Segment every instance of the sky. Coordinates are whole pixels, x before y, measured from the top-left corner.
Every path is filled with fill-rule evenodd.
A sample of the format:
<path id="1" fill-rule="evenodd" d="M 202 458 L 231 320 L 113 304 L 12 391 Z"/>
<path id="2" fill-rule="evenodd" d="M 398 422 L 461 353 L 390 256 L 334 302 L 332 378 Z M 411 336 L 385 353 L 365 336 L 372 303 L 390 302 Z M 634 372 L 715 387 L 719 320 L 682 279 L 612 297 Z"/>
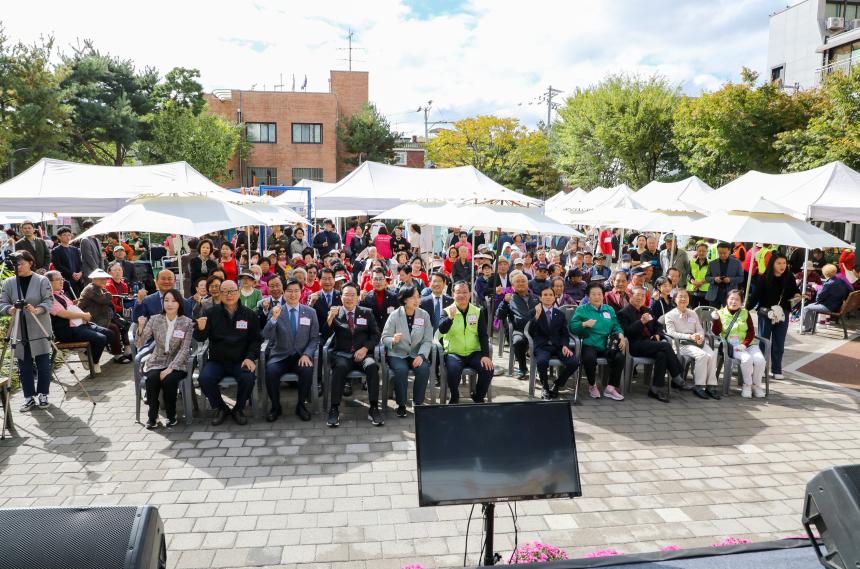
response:
<path id="1" fill-rule="evenodd" d="M 368 0 L 362 1 L 222 0 L 151 0 L 135 3 L 95 0 L 80 2 L 46 0 L 34 2 L 5 2 L 0 17 L 9 40 L 30 42 L 43 35 L 52 35 L 62 50 L 89 38 L 100 51 L 131 59 L 139 66 L 155 66 L 162 74 L 177 66 L 200 69 L 205 89 L 291 89 L 293 76 L 298 91 L 307 76 L 307 91 L 328 91 L 329 69 L 348 69 L 347 33 L 354 30 L 352 69 L 370 72 L 370 97 L 399 132 L 424 135 L 423 113 L 416 111 L 430 102 L 431 127 L 482 113 L 514 117 L 531 126 L 546 118 L 546 104 L 537 99 L 551 86 L 562 91 L 560 99 L 618 72 L 648 76 L 657 72 L 693 96 L 738 78 L 743 65 L 766 75 L 768 15 L 798 0 L 585 0 L 538 1 L 514 0 Z"/>

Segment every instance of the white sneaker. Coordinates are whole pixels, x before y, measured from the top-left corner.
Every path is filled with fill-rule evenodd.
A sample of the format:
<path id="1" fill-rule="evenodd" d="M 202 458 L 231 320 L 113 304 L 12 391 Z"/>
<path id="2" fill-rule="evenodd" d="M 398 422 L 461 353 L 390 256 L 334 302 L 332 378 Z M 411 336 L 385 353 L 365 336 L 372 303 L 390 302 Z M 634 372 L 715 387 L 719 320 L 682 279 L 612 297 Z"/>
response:
<path id="1" fill-rule="evenodd" d="M 765 389 L 761 386 L 759 385 L 755 385 L 757 386 L 753 386 L 753 395 L 758 398 L 765 398 L 766 394 L 766 393 Z"/>
<path id="2" fill-rule="evenodd" d="M 773 379 L 780 380 L 784 379 L 784 375 L 780 373 L 775 373 L 773 374 L 772 375 Z"/>
<path id="3" fill-rule="evenodd" d="M 101 364 L 95 363 L 93 365 L 93 369 L 94 373 L 99 374 L 102 372 L 100 365 Z"/>
<path id="4" fill-rule="evenodd" d="M 750 385 L 743 385 L 742 388 L 741 393 L 741 397 L 746 398 L 751 398 L 752 396 L 752 390 Z"/>
<path id="5" fill-rule="evenodd" d="M 620 401 L 624 400 L 624 396 L 620 394 L 614 386 L 609 385 L 604 389 L 603 396 L 607 397 L 616 401 Z"/>
<path id="6" fill-rule="evenodd" d="M 46 394 L 38 394 L 37 397 L 38 402 L 38 406 L 41 408 L 45 408 L 49 406 L 48 399 L 48 395 Z"/>

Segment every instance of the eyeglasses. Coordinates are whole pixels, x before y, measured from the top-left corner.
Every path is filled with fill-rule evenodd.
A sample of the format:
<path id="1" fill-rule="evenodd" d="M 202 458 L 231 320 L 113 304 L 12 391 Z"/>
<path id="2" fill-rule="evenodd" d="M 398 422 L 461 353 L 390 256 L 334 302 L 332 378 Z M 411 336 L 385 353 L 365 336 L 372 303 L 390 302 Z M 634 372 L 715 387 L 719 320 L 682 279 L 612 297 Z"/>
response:
<path id="1" fill-rule="evenodd" d="M 227 290 L 222 290 L 221 293 L 225 295 L 230 295 L 237 294 L 240 292 L 236 289 L 231 289 Z"/>

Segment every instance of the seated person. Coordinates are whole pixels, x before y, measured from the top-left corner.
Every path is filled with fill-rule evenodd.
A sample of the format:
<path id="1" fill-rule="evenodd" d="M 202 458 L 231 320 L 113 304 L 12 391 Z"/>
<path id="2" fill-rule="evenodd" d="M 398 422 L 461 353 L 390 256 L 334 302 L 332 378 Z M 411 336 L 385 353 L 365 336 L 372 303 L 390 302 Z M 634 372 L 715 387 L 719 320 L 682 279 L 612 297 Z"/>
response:
<path id="1" fill-rule="evenodd" d="M 448 282 L 447 276 L 441 272 L 433 272 L 430 277 L 430 284 L 429 288 L 430 294 L 422 297 L 420 307 L 430 315 L 432 326 L 434 333 L 438 328 L 444 309 L 453 303 L 453 298 L 445 293 Z"/>
<path id="2" fill-rule="evenodd" d="M 374 269 L 371 276 L 372 290 L 362 295 L 361 306 L 370 310 L 376 321 L 377 329 L 381 331 L 389 314 L 391 313 L 399 306 L 396 293 L 387 288 L 387 281 L 383 269 Z"/>
<path id="3" fill-rule="evenodd" d="M 298 376 L 298 397 L 296 413 L 302 421 L 311 421 L 311 415 L 306 404 L 310 400 L 313 383 L 313 359 L 318 348 L 320 339 L 317 315 L 314 309 L 299 303 L 302 292 L 301 286 L 295 279 L 286 283 L 285 302 L 268 300 L 271 305 L 268 321 L 262 331 L 263 337 L 269 341 L 269 352 L 266 363 L 265 376 L 266 387 L 272 407 L 266 418 L 267 422 L 274 422 L 282 413 L 280 402 L 280 377 L 286 373 L 292 372 Z M 269 283 L 280 283 L 280 277 L 274 277 Z"/>
<path id="4" fill-rule="evenodd" d="M 398 291 L 398 301 L 402 305 L 389 316 L 383 330 L 381 339 L 388 352 L 388 360 L 393 374 L 397 417 L 406 417 L 407 381 L 408 370 L 412 369 L 415 375 L 413 391 L 413 404 L 417 406 L 423 404 L 430 371 L 429 362 L 434 333 L 430 315 L 419 307 L 421 300 L 417 287 L 405 286 Z"/>
<path id="5" fill-rule="evenodd" d="M 368 308 L 358 305 L 358 287 L 350 281 L 341 288 L 341 298 L 342 306 L 334 306 L 328 311 L 327 324 L 333 335 L 332 346 L 334 353 L 333 370 L 331 374 L 331 402 L 326 425 L 332 428 L 339 426 L 339 407 L 344 391 L 344 386 L 348 373 L 354 370 L 363 372 L 367 378 L 368 397 L 370 406 L 368 418 L 374 426 L 382 426 L 384 421 L 379 405 L 379 365 L 373 358 L 373 352 L 379 341 L 380 333 L 372 311 Z"/>
<path id="6" fill-rule="evenodd" d="M 486 292 L 490 285 L 493 275 L 493 267 L 488 263 L 483 265 L 482 265 L 480 273 L 476 279 L 474 288 L 476 294 L 479 298 L 483 298 L 487 296 Z"/>
<path id="7" fill-rule="evenodd" d="M 533 295 L 539 296 L 541 291 L 545 288 L 550 288 L 551 284 L 549 278 L 548 266 L 542 262 L 538 262 L 533 265 L 534 269 L 534 278 L 529 283 L 529 289 Z"/>
<path id="8" fill-rule="evenodd" d="M 811 332 L 818 314 L 822 312 L 838 312 L 841 308 L 844 301 L 853 290 L 848 285 L 846 280 L 836 278 L 837 270 L 834 264 L 826 264 L 822 269 L 822 275 L 825 279 L 821 288 L 817 293 L 815 302 L 804 306 L 801 312 L 801 335 Z"/>
<path id="9" fill-rule="evenodd" d="M 553 291 L 555 298 L 555 307 L 570 306 L 576 304 L 571 297 L 564 292 L 565 280 L 560 276 L 551 278 L 551 290 Z"/>
<path id="10" fill-rule="evenodd" d="M 164 293 L 176 287 L 176 278 L 172 270 L 164 269 L 157 274 L 156 279 L 156 285 L 157 291 L 150 294 L 142 287 L 138 292 L 136 302 L 133 311 L 132 318 L 134 322 L 138 322 L 141 315 L 147 317 L 157 314 L 161 314 L 162 310 L 162 298 Z M 184 299 L 184 314 L 191 314 L 193 311 L 193 299 Z"/>
<path id="11" fill-rule="evenodd" d="M 602 277 L 607 280 L 611 274 L 611 269 L 605 265 L 606 255 L 601 252 L 594 257 L 594 264 L 590 270 L 590 277 Z"/>
<path id="12" fill-rule="evenodd" d="M 764 375 L 766 366 L 766 359 L 755 342 L 755 331 L 751 312 L 744 308 L 741 299 L 741 293 L 737 290 L 733 290 L 728 293 L 726 307 L 711 312 L 712 322 L 712 332 L 730 344 L 729 352 L 732 358 L 739 362 L 743 384 L 741 396 L 749 399 L 753 394 L 757 397 L 765 397 L 765 390 L 762 386 L 762 379 Z"/>
<path id="13" fill-rule="evenodd" d="M 648 396 L 662 402 L 668 403 L 670 399 L 662 392 L 661 387 L 665 385 L 665 377 L 667 368 L 673 384 L 676 388 L 683 389 L 684 383 L 682 376 L 683 368 L 670 343 L 663 341 L 663 327 L 644 304 L 646 290 L 642 287 L 634 287 L 630 299 L 630 304 L 618 313 L 619 322 L 629 343 L 629 351 L 632 356 L 654 358 L 654 364 L 652 378 L 652 385 L 649 390 Z"/>
<path id="14" fill-rule="evenodd" d="M 652 297 L 650 309 L 655 320 L 659 321 L 660 318 L 670 311 L 675 308 L 675 303 L 672 297 L 673 289 L 673 284 L 666 275 L 655 280 L 655 292 Z"/>
<path id="15" fill-rule="evenodd" d="M 50 280 L 53 296 L 53 304 L 50 310 L 53 332 L 57 342 L 89 342 L 94 366 L 94 373 L 101 373 L 99 361 L 112 333 L 107 329 L 92 323 L 92 315 L 80 309 L 64 294 L 64 279 L 59 271 L 52 270 L 47 272 L 44 276 Z M 83 354 L 81 360 L 85 367 L 89 366 Z"/>
<path id="16" fill-rule="evenodd" d="M 624 334 L 613 308 L 603 303 L 604 297 L 603 289 L 601 283 L 591 282 L 587 288 L 587 300 L 577 308 L 569 325 L 570 331 L 582 338 L 582 348 L 581 363 L 586 373 L 590 396 L 596 400 L 602 396 L 596 384 L 597 358 L 608 358 L 610 371 L 608 383 L 602 395 L 617 401 L 625 399 L 618 390 L 625 362 L 624 347 Z M 610 334 L 616 334 L 619 338 L 618 351 L 612 353 L 607 349 Z"/>
<path id="17" fill-rule="evenodd" d="M 531 323 L 530 330 L 534 345 L 534 357 L 542 388 L 542 399 L 548 400 L 558 398 L 560 388 L 564 387 L 567 381 L 578 368 L 579 362 L 575 355 L 569 346 L 570 340 L 565 313 L 556 306 L 555 294 L 551 288 L 546 288 L 541 292 L 540 303 L 536 306 Z M 563 363 L 553 387 L 549 386 L 548 372 L 550 359 L 558 359 Z"/>
<path id="18" fill-rule="evenodd" d="M 111 276 L 101 269 L 97 269 L 88 275 L 90 282 L 83 290 L 78 303 L 78 307 L 92 315 L 92 321 L 99 326 L 110 331 L 109 342 L 109 352 L 114 356 L 113 361 L 117 363 L 129 363 L 131 359 L 130 355 L 124 355 L 119 327 L 114 323 L 114 309 L 111 294 L 106 289 L 107 283 Z"/>
<path id="19" fill-rule="evenodd" d="M 679 356 L 692 358 L 695 362 L 695 369 L 693 393 L 698 397 L 705 399 L 709 398 L 720 399 L 717 389 L 716 368 L 717 354 L 705 341 L 705 332 L 698 317 L 690 307 L 691 303 L 691 292 L 683 287 L 676 290 L 675 302 L 677 306 L 664 316 L 664 323 L 667 335 L 680 341 L 680 347 Z"/>
<path id="20" fill-rule="evenodd" d="M 424 287 L 423 282 L 413 276 L 412 271 L 412 264 L 402 264 L 398 266 L 398 274 L 397 291 L 405 287 L 412 287 L 416 289 L 419 295 Z"/>
<path id="21" fill-rule="evenodd" d="M 628 283 L 627 273 L 619 270 L 612 278 L 613 289 L 605 293 L 605 302 L 617 313 L 629 304 Z"/>
<path id="22" fill-rule="evenodd" d="M 238 287 L 234 281 L 224 281 L 221 285 L 222 303 L 209 309 L 198 319 L 194 337 L 199 342 L 209 340 L 209 357 L 200 373 L 198 381 L 201 390 L 217 413 L 210 424 L 217 426 L 223 423 L 228 415 L 232 415 L 234 421 L 240 425 L 248 424 L 244 409 L 251 396 L 255 381 L 256 361 L 259 356 L 261 341 L 258 317 L 253 311 L 240 304 Z M 227 405 L 222 398 L 219 383 L 226 376 L 233 377 L 237 383 L 237 392 L 236 403 L 232 410 Z"/>
<path id="23" fill-rule="evenodd" d="M 581 269 L 577 268 L 573 268 L 567 271 L 567 279 L 564 283 L 564 292 L 571 300 L 570 304 L 579 305 L 585 296 L 587 283 L 583 281 L 583 274 Z"/>
<path id="24" fill-rule="evenodd" d="M 528 378 L 527 363 L 528 342 L 523 332 L 527 323 L 532 318 L 535 308 L 539 302 L 538 297 L 529 291 L 529 280 L 523 272 L 515 270 L 511 275 L 511 281 L 515 292 L 506 294 L 503 301 L 497 308 L 495 317 L 504 322 L 509 320 L 513 327 L 513 334 L 511 340 L 512 349 L 518 364 L 517 379 L 524 379 Z"/>
<path id="25" fill-rule="evenodd" d="M 184 306 L 180 292 L 174 289 L 166 292 L 164 296 L 162 314 L 154 315 L 147 320 L 145 316 L 140 316 L 139 328 L 142 332 L 134 339 L 139 350 L 150 340 L 154 340 L 154 347 L 144 365 L 148 411 L 148 417 L 145 427 L 151 431 L 157 425 L 159 406 L 159 396 L 163 392 L 167 421 L 165 427 L 172 427 L 176 425 L 176 402 L 179 382 L 186 377 L 194 325 L 193 320 L 183 314 Z"/>
<path id="26" fill-rule="evenodd" d="M 486 310 L 471 303 L 471 288 L 465 280 L 454 283 L 454 303 L 445 308 L 439 327 L 445 352 L 445 364 L 447 368 L 447 382 L 451 392 L 449 403 L 459 403 L 459 386 L 463 369 L 468 367 L 474 369 L 478 375 L 475 392 L 470 395 L 475 403 L 482 403 L 487 395 L 493 376 L 494 367 L 490 355 Z M 527 280 L 521 275 L 525 281 L 527 286 Z"/>

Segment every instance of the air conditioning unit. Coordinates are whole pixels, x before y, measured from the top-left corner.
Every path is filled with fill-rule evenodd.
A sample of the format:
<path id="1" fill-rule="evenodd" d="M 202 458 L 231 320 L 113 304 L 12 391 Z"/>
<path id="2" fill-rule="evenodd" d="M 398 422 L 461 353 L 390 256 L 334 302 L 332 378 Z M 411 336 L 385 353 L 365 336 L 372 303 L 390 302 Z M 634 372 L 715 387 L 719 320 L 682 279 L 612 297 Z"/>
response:
<path id="1" fill-rule="evenodd" d="M 844 29 L 845 25 L 844 18 L 840 17 L 828 17 L 826 20 L 826 27 L 828 31 L 840 31 Z"/>
<path id="2" fill-rule="evenodd" d="M 860 19 L 852 19 L 849 23 L 849 29 L 853 29 L 852 30 L 860 28 Z"/>

